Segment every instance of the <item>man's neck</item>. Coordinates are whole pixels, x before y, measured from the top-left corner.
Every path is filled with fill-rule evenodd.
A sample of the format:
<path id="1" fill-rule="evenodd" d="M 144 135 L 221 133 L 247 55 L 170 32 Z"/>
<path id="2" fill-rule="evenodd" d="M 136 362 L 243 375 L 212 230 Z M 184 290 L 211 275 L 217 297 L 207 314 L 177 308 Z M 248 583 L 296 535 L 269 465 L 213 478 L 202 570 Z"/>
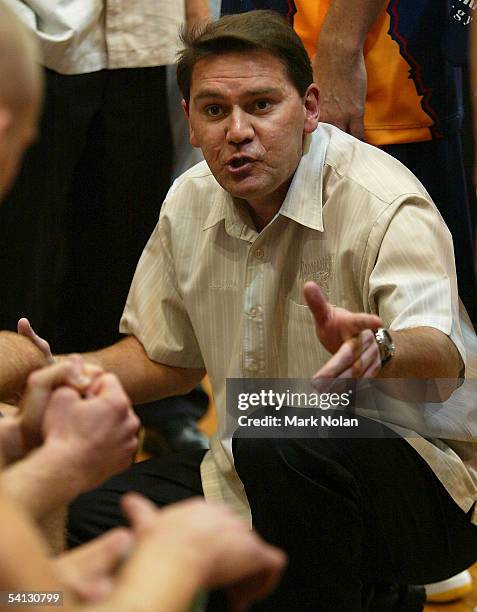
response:
<path id="1" fill-rule="evenodd" d="M 259 233 L 266 227 L 279 211 L 286 197 L 291 182 L 291 178 L 286 184 L 282 185 L 281 189 L 259 200 L 246 201 L 250 214 L 256 229 Z"/>
<path id="2" fill-rule="evenodd" d="M 268 208 L 269 207 L 264 207 L 257 210 L 248 204 L 249 209 L 251 218 L 258 233 L 260 233 L 270 222 L 274 217 L 278 211 L 280 207 L 275 206 Z"/>

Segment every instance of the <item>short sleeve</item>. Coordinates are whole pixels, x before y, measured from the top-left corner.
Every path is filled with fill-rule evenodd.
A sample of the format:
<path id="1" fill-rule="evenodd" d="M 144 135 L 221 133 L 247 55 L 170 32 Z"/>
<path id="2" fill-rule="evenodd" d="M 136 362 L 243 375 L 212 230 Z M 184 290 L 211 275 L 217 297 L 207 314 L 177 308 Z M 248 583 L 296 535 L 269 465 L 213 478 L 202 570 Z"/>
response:
<path id="1" fill-rule="evenodd" d="M 448 229 L 434 205 L 421 196 L 411 196 L 393 204 L 379 216 L 370 233 L 362 268 L 362 272 L 370 311 L 377 313 L 391 330 L 407 329 L 422 326 L 429 326 L 440 330 L 451 338 L 465 361 L 465 350 L 459 320 L 459 305 L 452 238 Z"/>
<path id="2" fill-rule="evenodd" d="M 143 345 L 149 357 L 153 360 L 167 365 L 188 368 L 204 368 L 203 360 L 191 322 L 183 302 L 178 286 L 172 253 L 170 222 L 166 214 L 161 213 L 161 217 L 142 254 L 135 273 L 120 324 L 120 332 L 135 336 Z"/>

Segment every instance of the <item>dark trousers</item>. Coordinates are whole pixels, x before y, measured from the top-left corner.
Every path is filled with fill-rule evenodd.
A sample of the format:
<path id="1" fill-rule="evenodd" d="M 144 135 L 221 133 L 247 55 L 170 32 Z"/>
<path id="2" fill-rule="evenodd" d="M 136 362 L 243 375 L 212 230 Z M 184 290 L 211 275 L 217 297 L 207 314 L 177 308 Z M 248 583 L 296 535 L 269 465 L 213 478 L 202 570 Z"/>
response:
<path id="1" fill-rule="evenodd" d="M 73 547 L 86 542 L 115 526 L 127 524 L 120 510 L 119 501 L 122 495 L 129 491 L 135 491 L 143 494 L 160 507 L 195 496 L 203 496 L 200 474 L 200 464 L 206 451 L 198 450 L 169 455 L 159 458 L 153 458 L 133 465 L 128 470 L 109 479 L 100 487 L 77 498 L 70 506 L 68 524 L 68 546 Z"/>
<path id="2" fill-rule="evenodd" d="M 169 186 L 172 162 L 172 144 L 168 117 L 165 67 L 101 70 L 83 75 L 62 75 L 46 69 L 46 97 L 38 142 L 27 153 L 21 173 L 11 193 L 0 210 L 0 273 L 3 288 L 0 309 L 0 329 L 15 329 L 18 316 L 28 316 L 39 332 L 50 340 L 54 350 L 60 352 L 91 350 L 113 343 L 118 337 L 118 323 L 137 262 L 144 246 L 157 221 L 161 204 Z"/>
<path id="3" fill-rule="evenodd" d="M 376 608 L 373 602 L 373 590 L 384 584 L 425 584 L 445 579 L 471 565 L 477 558 L 477 529 L 453 501 L 428 466 L 406 441 L 389 433 L 389 438 L 355 438 L 234 440 L 234 453 L 236 468 L 244 484 L 251 508 L 255 528 L 269 541 L 286 550 L 289 556 L 289 565 L 283 581 L 274 595 L 256 610 L 278 612 L 290 610 L 304 611 L 351 612 Z M 407 610 L 405 603 L 392 608 L 383 606 L 382 610 Z M 376 424 L 377 435 L 382 436 L 382 425 Z M 369 421 L 368 434 L 376 425 Z"/>
<path id="4" fill-rule="evenodd" d="M 289 566 L 277 593 L 256 609 L 277 612 L 347 611 L 372 610 L 373 589 L 385 583 L 422 584 L 446 578 L 471 565 L 477 557 L 477 529 L 457 506 L 420 456 L 403 439 L 391 437 L 384 439 L 234 439 L 234 454 L 236 467 L 245 487 L 252 511 L 254 527 L 269 541 L 283 548 L 289 554 Z M 129 490 L 141 491 L 159 506 L 202 493 L 198 469 L 204 452 L 200 451 L 161 460 L 151 460 L 135 465 L 128 471 L 111 479 L 98 489 L 79 497 L 71 506 L 69 525 L 70 544 L 74 545 L 86 541 L 123 521 L 117 505 L 121 494 Z M 388 608 L 383 605 L 379 611 L 407 609 L 398 607 Z"/>
<path id="5" fill-rule="evenodd" d="M 474 266 L 474 234 L 471 220 L 469 200 L 460 133 L 457 132 L 444 139 L 424 142 L 388 145 L 381 148 L 406 165 L 424 185 L 438 208 L 453 237 L 459 294 L 474 325 L 477 326 L 476 280 Z"/>
<path id="6" fill-rule="evenodd" d="M 135 410 L 140 419 L 143 426 L 154 428 L 160 428 L 170 421 L 176 419 L 182 420 L 191 419 L 198 422 L 206 412 L 208 407 L 209 399 L 207 394 L 203 389 L 201 384 L 185 395 L 169 397 L 150 403 L 135 406 Z"/>

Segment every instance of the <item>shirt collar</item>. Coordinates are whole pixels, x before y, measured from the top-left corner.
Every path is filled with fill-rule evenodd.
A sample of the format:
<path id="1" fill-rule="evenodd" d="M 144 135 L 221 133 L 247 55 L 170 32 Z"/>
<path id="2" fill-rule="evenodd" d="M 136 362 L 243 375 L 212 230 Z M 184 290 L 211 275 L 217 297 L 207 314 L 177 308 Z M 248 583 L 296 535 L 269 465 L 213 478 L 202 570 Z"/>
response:
<path id="1" fill-rule="evenodd" d="M 323 180 L 323 169 L 329 138 L 323 129 L 319 126 L 312 134 L 308 134 L 305 138 L 303 154 L 285 199 L 278 214 L 289 218 L 302 225 L 314 230 L 323 231 L 322 204 Z"/>
<path id="2" fill-rule="evenodd" d="M 211 205 L 211 209 L 202 227 L 202 230 L 207 230 L 224 220 L 225 224 L 225 228 L 228 234 L 242 240 L 253 241 L 258 234 L 253 226 L 253 223 L 249 213 L 246 209 L 246 203 L 235 199 L 221 187 L 217 191 Z"/>
<path id="3" fill-rule="evenodd" d="M 216 192 L 211 203 L 210 210 L 202 226 L 203 230 L 209 229 L 224 219 L 226 219 L 232 214 L 236 214 L 233 204 L 233 200 L 229 194 L 221 187 L 217 183 L 218 189 L 214 191 Z"/>
<path id="4" fill-rule="evenodd" d="M 304 145 L 304 152 L 291 183 L 285 199 L 278 214 L 289 218 L 311 229 L 323 231 L 322 206 L 322 195 L 323 169 L 329 137 L 319 126 L 314 133 L 306 135 Z M 243 233 L 244 219 L 244 212 L 234 200 L 221 186 L 216 192 L 210 211 L 202 227 L 203 230 L 209 229 L 224 219 L 228 228 L 242 228 L 239 233 Z M 318 172 L 319 179 L 315 180 Z"/>

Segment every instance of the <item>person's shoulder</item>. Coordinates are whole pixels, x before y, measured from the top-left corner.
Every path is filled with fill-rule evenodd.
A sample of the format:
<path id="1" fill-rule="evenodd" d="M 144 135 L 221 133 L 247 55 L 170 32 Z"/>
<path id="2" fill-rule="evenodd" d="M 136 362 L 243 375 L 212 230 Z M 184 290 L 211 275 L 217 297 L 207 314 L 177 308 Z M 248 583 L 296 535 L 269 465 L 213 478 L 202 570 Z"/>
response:
<path id="1" fill-rule="evenodd" d="M 184 200 L 192 204 L 200 194 L 204 192 L 213 193 L 216 189 L 220 188 L 208 166 L 205 161 L 201 161 L 186 171 L 176 178 L 168 192 L 165 203 L 174 202 L 179 199 L 184 205 Z"/>
<path id="2" fill-rule="evenodd" d="M 183 173 L 175 180 L 174 184 L 178 186 L 186 185 L 187 186 L 192 187 L 193 184 L 198 184 L 201 182 L 207 183 L 213 176 L 206 162 L 203 160 L 193 166 Z"/>
<path id="3" fill-rule="evenodd" d="M 367 192 L 372 199 L 380 202 L 384 206 L 412 197 L 431 201 L 430 197 L 424 187 L 414 174 L 400 162 L 379 148 L 361 141 L 331 125 L 321 123 L 321 128 L 327 135 L 329 139 L 325 163 L 325 173 L 327 167 L 330 180 L 334 183 L 343 183 L 350 194 Z"/>
<path id="4" fill-rule="evenodd" d="M 223 190 L 217 182 L 205 161 L 202 161 L 192 167 L 175 179 L 166 197 L 161 210 L 161 217 L 166 217 L 177 222 L 182 222 L 186 220 L 194 220 L 202 223 L 208 216 L 211 209 L 219 199 L 223 198 Z"/>

